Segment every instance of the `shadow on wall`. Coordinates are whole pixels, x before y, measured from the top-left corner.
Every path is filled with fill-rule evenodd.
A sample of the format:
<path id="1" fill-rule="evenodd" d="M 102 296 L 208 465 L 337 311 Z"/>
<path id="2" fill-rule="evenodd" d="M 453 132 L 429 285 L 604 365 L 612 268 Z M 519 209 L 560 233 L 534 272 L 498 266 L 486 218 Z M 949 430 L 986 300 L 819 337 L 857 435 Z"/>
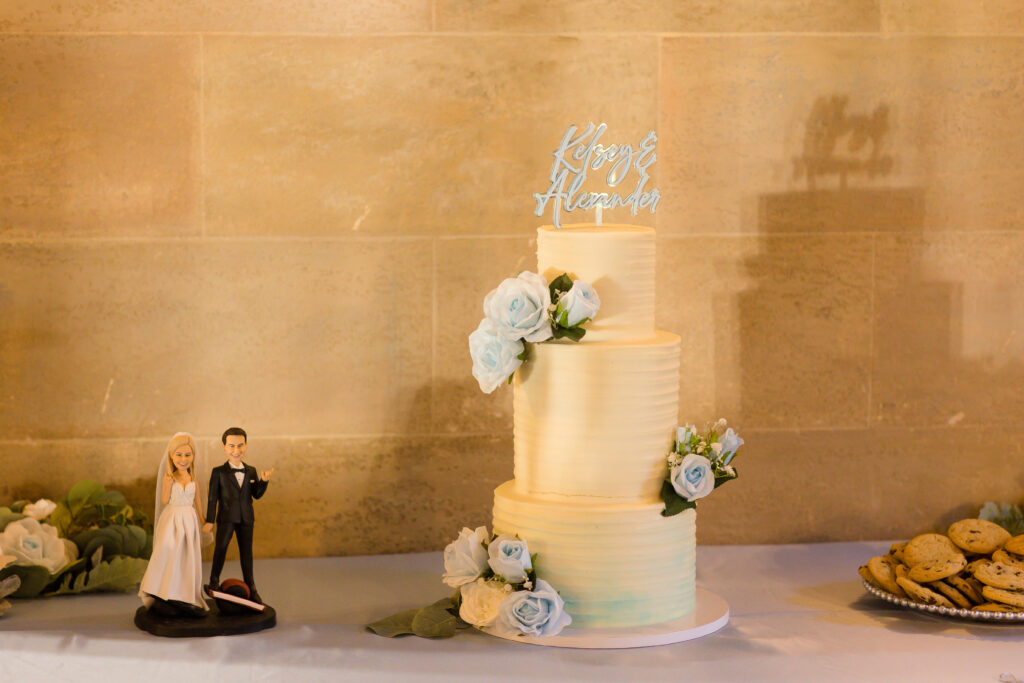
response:
<path id="1" fill-rule="evenodd" d="M 991 272 L 1012 238 L 949 230 L 944 226 L 927 226 L 924 187 L 877 187 L 891 172 L 895 160 L 885 152 L 889 107 L 882 103 L 866 114 L 847 114 L 845 97 L 818 98 L 808 120 L 803 154 L 793 159 L 794 176 L 807 182 L 804 190 L 763 194 L 758 198 L 758 252 L 744 263 L 752 287 L 738 295 L 740 402 L 744 427 L 793 430 L 822 429 L 822 443 L 810 452 L 794 453 L 806 467 L 833 469 L 832 482 L 804 482 L 797 498 L 777 503 L 787 509 L 803 509 L 802 531 L 774 530 L 783 541 L 885 537 L 901 508 L 909 515 L 903 524 L 941 527 L 976 511 L 964 501 L 1013 487 L 969 476 L 971 482 L 951 482 L 941 466 L 927 466 L 932 456 L 949 463 L 947 454 L 935 455 L 934 446 L 945 439 L 933 430 L 959 426 L 948 446 L 971 440 L 964 427 L 1014 426 L 1024 415 L 1024 344 L 1013 341 L 1021 328 L 1011 317 L 1024 306 L 1011 283 L 1013 275 Z M 993 454 L 1011 480 L 1020 478 L 1007 452 Z M 885 470 L 884 462 L 912 463 L 914 471 Z M 857 520 L 852 517 L 888 508 L 890 513 Z M 842 461 L 855 454 L 861 467 Z M 848 430 L 848 436 L 829 434 L 827 430 Z M 793 438 L 791 443 L 809 446 L 807 439 Z M 795 477 L 800 465 L 792 465 L 788 474 Z"/>

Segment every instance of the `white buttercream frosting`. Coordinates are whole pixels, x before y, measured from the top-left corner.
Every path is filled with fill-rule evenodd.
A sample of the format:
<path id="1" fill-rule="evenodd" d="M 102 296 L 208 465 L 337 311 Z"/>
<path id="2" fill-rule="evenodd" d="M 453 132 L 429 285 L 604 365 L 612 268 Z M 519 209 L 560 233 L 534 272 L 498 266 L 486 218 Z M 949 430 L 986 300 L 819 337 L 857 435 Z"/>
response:
<path id="1" fill-rule="evenodd" d="M 584 325 L 587 331 L 581 343 L 586 344 L 608 340 L 642 339 L 654 334 L 655 274 L 655 234 L 653 229 L 639 226 L 578 224 L 562 226 L 559 230 L 550 225 L 539 228 L 537 248 L 538 272 L 549 282 L 563 273 L 569 273 L 573 279 L 581 279 L 591 284 L 600 296 L 601 307 L 594 320 Z"/>
<path id="2" fill-rule="evenodd" d="M 532 346 L 530 359 L 514 377 L 514 472 L 517 492 L 548 497 L 584 496 L 631 501 L 654 501 L 658 498 L 677 417 L 679 382 L 679 336 L 666 332 L 659 332 L 640 342 L 603 342 L 595 344 L 549 343 Z"/>
<path id="3" fill-rule="evenodd" d="M 558 590 L 576 627 L 629 627 L 674 620 L 691 611 L 694 605 L 695 581 L 695 511 L 689 510 L 672 517 L 661 517 L 662 503 L 597 503 L 540 500 L 519 494 L 510 480 L 496 489 L 493 526 L 496 533 L 517 535 L 528 540 L 530 551 L 537 554 L 536 572 Z"/>
<path id="4" fill-rule="evenodd" d="M 536 344 L 514 379 L 514 479 L 495 490 L 493 531 L 520 536 L 537 555 L 536 572 L 560 592 L 575 627 L 632 627 L 678 619 L 694 609 L 695 511 L 689 510 L 669 518 L 661 515 L 664 506 L 659 496 L 677 420 L 680 337 L 654 327 L 654 230 L 640 227 L 581 225 L 538 229 L 538 270 L 548 282 L 564 272 L 590 283 L 600 296 L 601 307 L 580 344 L 563 341 Z"/>

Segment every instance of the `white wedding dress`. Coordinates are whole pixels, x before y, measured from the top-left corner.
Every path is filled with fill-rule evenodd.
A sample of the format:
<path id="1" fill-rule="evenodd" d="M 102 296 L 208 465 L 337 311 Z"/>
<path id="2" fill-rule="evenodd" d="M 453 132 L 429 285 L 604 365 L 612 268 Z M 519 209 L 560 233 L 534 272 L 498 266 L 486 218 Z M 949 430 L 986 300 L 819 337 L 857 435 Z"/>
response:
<path id="1" fill-rule="evenodd" d="M 148 608 L 153 602 L 153 596 L 168 600 L 174 600 L 189 603 L 207 610 L 203 597 L 202 582 L 201 531 L 194 504 L 197 484 L 193 481 L 184 486 L 177 482 L 172 483 L 170 498 L 156 523 L 152 554 L 140 586 L 140 598 Z"/>

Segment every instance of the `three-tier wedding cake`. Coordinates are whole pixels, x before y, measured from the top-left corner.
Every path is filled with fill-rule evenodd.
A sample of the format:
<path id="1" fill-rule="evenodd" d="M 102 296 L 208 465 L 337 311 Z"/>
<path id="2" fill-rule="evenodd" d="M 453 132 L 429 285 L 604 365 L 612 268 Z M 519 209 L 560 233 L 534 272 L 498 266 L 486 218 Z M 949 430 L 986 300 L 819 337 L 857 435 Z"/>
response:
<path id="1" fill-rule="evenodd" d="M 666 476 L 666 454 L 673 449 L 679 390 L 679 336 L 655 328 L 655 234 L 652 228 L 623 225 L 578 225 L 538 228 L 538 272 L 548 281 L 563 273 L 589 282 L 600 295 L 601 309 L 578 344 L 562 339 L 531 345 L 528 360 L 514 376 L 514 479 L 495 489 L 493 532 L 526 538 L 536 559 L 536 573 L 558 589 L 574 627 L 630 627 L 676 620 L 695 609 L 695 509 L 667 517 L 661 514 L 665 506 L 659 495 Z"/>

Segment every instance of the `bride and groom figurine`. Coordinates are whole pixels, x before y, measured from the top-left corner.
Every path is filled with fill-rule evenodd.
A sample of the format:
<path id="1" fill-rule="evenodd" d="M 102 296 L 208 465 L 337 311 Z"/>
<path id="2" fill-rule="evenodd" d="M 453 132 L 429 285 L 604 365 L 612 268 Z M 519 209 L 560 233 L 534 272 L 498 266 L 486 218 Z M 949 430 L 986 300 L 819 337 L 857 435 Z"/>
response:
<path id="1" fill-rule="evenodd" d="M 202 474 L 194 437 L 186 432 L 175 433 L 161 458 L 157 476 L 153 551 L 140 587 L 139 595 L 145 607 L 166 616 L 205 617 L 208 608 L 203 594 L 220 586 L 219 577 L 232 536 L 236 536 L 244 582 L 248 587 L 250 600 L 263 604 L 254 584 L 252 564 L 253 499 L 259 499 L 266 491 L 273 469 L 258 473 L 255 468 L 242 462 L 246 448 L 247 434 L 242 428 L 232 427 L 224 432 L 221 439 L 228 461 L 212 470 L 209 489 L 209 501 L 204 514 L 198 482 Z M 209 586 L 203 587 L 201 546 L 207 544 L 216 521 L 215 546 Z"/>

